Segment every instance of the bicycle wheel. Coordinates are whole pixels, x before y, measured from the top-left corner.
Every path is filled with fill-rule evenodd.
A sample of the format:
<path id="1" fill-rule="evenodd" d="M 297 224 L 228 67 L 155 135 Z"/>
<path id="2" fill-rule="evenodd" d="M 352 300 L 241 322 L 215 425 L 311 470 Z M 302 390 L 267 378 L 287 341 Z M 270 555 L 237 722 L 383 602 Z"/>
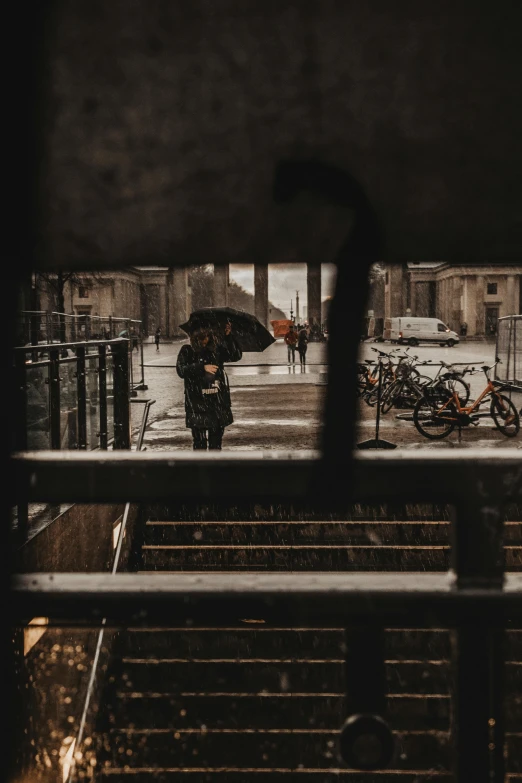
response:
<path id="1" fill-rule="evenodd" d="M 370 388 L 364 396 L 363 394 L 365 400 L 370 407 L 372 407 L 376 405 L 378 398 L 378 383 L 375 383 L 371 389 Z M 385 380 L 387 379 L 382 379 L 381 386 L 381 400 L 383 399 L 395 381 Z"/>
<path id="2" fill-rule="evenodd" d="M 416 428 L 420 434 L 429 439 L 434 440 L 442 439 L 449 435 L 455 428 L 456 422 L 452 418 L 455 412 L 454 407 L 450 404 L 439 414 L 441 403 L 436 400 L 431 401 L 425 398 L 420 398 L 416 404 L 413 411 L 413 421 Z"/>
<path id="3" fill-rule="evenodd" d="M 441 388 L 451 393 L 456 392 L 459 398 L 461 407 L 464 407 L 468 403 L 470 395 L 470 387 L 466 382 L 459 378 L 453 378 L 450 380 L 441 381 L 432 388 L 436 389 Z"/>
<path id="4" fill-rule="evenodd" d="M 396 400 L 400 394 L 402 389 L 403 383 L 400 381 L 396 381 L 389 386 L 385 391 L 382 396 L 381 401 L 381 413 L 386 414 L 394 405 Z"/>
<path id="5" fill-rule="evenodd" d="M 356 391 L 358 397 L 361 397 L 366 389 L 368 384 L 368 373 L 365 366 L 358 364 L 357 368 Z"/>
<path id="6" fill-rule="evenodd" d="M 490 414 L 496 426 L 502 433 L 508 437 L 513 437 L 517 435 L 520 429 L 520 418 L 517 410 L 514 404 L 507 396 L 499 394 L 494 394 L 492 400 L 490 410 Z"/>
<path id="7" fill-rule="evenodd" d="M 432 382 L 432 379 L 427 376 L 419 375 L 418 377 L 410 378 L 405 384 L 405 388 L 403 391 L 403 406 L 406 407 L 413 408 L 417 402 L 424 394 L 424 388 L 429 386 Z"/>
<path id="8" fill-rule="evenodd" d="M 378 397 L 378 393 L 377 384 L 371 388 L 373 389 L 367 391 L 367 393 L 363 395 L 365 401 L 370 407 L 374 407 L 376 405 Z"/>

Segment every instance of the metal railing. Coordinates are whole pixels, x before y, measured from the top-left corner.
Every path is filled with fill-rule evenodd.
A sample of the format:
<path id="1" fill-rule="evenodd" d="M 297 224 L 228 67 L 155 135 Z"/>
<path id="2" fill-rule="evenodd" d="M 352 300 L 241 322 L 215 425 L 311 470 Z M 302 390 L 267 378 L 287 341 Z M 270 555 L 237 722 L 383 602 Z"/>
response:
<path id="1" fill-rule="evenodd" d="M 351 656 L 357 646 L 359 659 L 368 661 L 358 674 L 363 684 L 358 690 L 357 713 L 340 729 L 339 742 L 346 762 L 351 763 L 357 738 L 357 714 L 370 713 L 373 721 L 363 723 L 365 733 L 390 731 L 371 705 L 382 702 L 376 668 L 385 658 L 380 640 L 383 627 L 452 628 L 454 633 L 453 669 L 455 674 L 453 736 L 455 755 L 454 773 L 459 783 L 504 781 L 504 629 L 522 628 L 522 576 L 504 574 L 502 504 L 522 501 L 522 453 L 497 449 L 493 455 L 476 450 L 447 455 L 427 450 L 414 453 L 355 454 L 348 499 L 344 489 L 333 502 L 360 501 L 416 500 L 454 504 L 451 570 L 445 574 L 224 574 L 29 574 L 14 577 L 11 594 L 15 616 L 21 623 L 35 616 L 50 617 L 55 625 L 82 626 L 104 627 L 201 624 L 225 627 L 239 617 L 263 617 L 265 625 L 315 627 L 317 623 L 348 629 L 365 625 L 365 633 L 352 632 Z M 161 454 L 125 453 L 115 454 L 22 454 L 13 456 L 17 490 L 41 501 L 96 498 L 101 502 L 178 500 L 184 503 L 253 501 L 291 501 L 294 506 L 332 506 L 332 498 L 324 495 L 317 480 L 321 473 L 321 456 L 315 453 L 259 455 L 188 455 L 172 461 Z M 348 713 L 356 707 L 347 693 Z"/>
<path id="2" fill-rule="evenodd" d="M 224 628 L 239 617 L 263 617 L 266 625 L 314 627 L 318 622 L 353 630 L 351 652 L 361 663 L 357 703 L 347 692 L 347 711 L 353 721 L 339 728 L 341 751 L 348 764 L 358 739 L 356 716 L 369 712 L 374 723 L 365 724 L 365 734 L 391 733 L 375 706 L 382 702 L 382 629 L 389 626 L 445 628 L 453 629 L 454 710 L 452 728 L 457 783 L 501 783 L 504 779 L 504 667 L 503 642 L 506 626 L 522 628 L 522 577 L 504 573 L 502 508 L 507 501 L 522 501 L 522 450 L 473 450 L 439 453 L 429 450 L 351 454 L 355 428 L 355 387 L 353 376 L 357 352 L 356 339 L 346 344 L 344 334 L 359 336 L 364 296 L 346 309 L 343 291 L 364 291 L 365 265 L 340 265 L 337 300 L 332 306 L 329 376 L 322 453 L 175 454 L 119 452 L 26 452 L 12 455 L 12 499 L 51 502 L 151 502 L 172 501 L 196 508 L 207 501 L 227 507 L 240 501 L 291 502 L 295 512 L 311 507 L 338 511 L 354 501 L 427 501 L 453 504 L 451 570 L 445 574 L 202 574 L 16 574 L 12 576 L 9 606 L 13 625 L 23 625 L 36 616 L 49 617 L 52 624 L 85 627 L 103 627 L 203 624 Z"/>
<path id="3" fill-rule="evenodd" d="M 32 352 L 33 361 L 36 362 L 40 353 L 51 343 L 75 343 L 81 340 L 89 341 L 110 340 L 122 337 L 128 340 L 130 379 L 131 390 L 145 390 L 143 343 L 144 339 L 141 320 L 118 316 L 104 316 L 78 315 L 67 313 L 40 311 L 21 311 L 18 315 L 18 322 L 16 326 L 17 343 L 22 346 L 35 346 Z M 133 358 L 136 350 L 140 358 L 139 367 L 135 368 Z M 137 369 L 140 378 L 134 377 Z"/>
<path id="4" fill-rule="evenodd" d="M 11 433 L 13 450 L 39 449 L 70 450 L 107 449 L 111 443 L 116 450 L 130 448 L 130 411 L 129 406 L 130 384 L 128 341 L 123 338 L 110 341 L 97 341 L 39 345 L 37 361 L 27 357 L 32 356 L 32 348 L 27 346 L 14 348 L 12 380 L 15 392 L 13 396 L 14 406 Z M 17 504 L 17 538 L 19 545 L 27 539 L 29 511 L 27 499 Z"/>
<path id="5" fill-rule="evenodd" d="M 99 447 L 106 450 L 110 440 L 108 422 L 108 400 L 113 401 L 114 448 L 129 448 L 129 436 L 127 432 L 130 373 L 126 339 L 39 345 L 39 355 L 36 360 L 26 358 L 33 352 L 29 346 L 14 348 L 13 375 L 16 407 L 12 432 L 14 450 L 24 450 L 30 447 L 31 424 L 43 424 L 48 436 L 46 448 L 59 449 L 66 447 L 82 450 Z M 65 438 L 66 427 L 70 428 L 67 444 Z M 110 385 L 106 379 L 110 375 Z M 96 423 L 99 429 L 92 427 Z"/>
<path id="6" fill-rule="evenodd" d="M 102 676 L 100 664 L 103 656 L 103 646 L 105 633 L 106 617 L 101 620 L 102 627 L 98 632 L 93 660 L 85 697 L 82 708 L 78 731 L 73 741 L 75 753 L 80 753 L 80 757 L 84 757 L 81 748 L 84 742 L 86 729 L 95 698 L 97 687 Z M 128 522 L 131 504 L 126 503 L 121 521 L 118 527 L 118 534 L 115 546 L 110 572 L 113 575 L 117 573 L 120 563 L 124 540 L 127 534 Z M 142 449 L 145 430 L 149 411 L 155 400 L 131 400 L 131 402 L 144 404 L 142 420 L 135 448 L 138 453 Z M 68 773 L 64 778 L 64 783 L 72 783 L 76 778 L 77 771 L 74 756 L 72 753 Z"/>
<path id="7" fill-rule="evenodd" d="M 137 337 L 141 335 L 143 321 L 122 316 L 100 316 L 85 314 L 81 315 L 51 311 L 33 310 L 35 311 L 20 311 L 16 328 L 19 344 L 46 342 L 57 340 L 61 342 L 74 342 L 80 339 L 113 339 L 119 336 L 123 330 L 135 331 Z"/>

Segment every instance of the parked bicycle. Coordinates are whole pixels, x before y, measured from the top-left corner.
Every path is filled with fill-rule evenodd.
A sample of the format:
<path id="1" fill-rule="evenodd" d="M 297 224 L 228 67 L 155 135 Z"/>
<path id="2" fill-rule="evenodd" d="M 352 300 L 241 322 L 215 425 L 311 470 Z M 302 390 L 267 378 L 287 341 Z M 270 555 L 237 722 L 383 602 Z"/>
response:
<path id="1" fill-rule="evenodd" d="M 407 407 L 413 408 L 418 400 L 422 398 L 426 389 L 430 388 L 436 396 L 439 389 L 444 397 L 447 391 L 458 393 L 461 405 L 467 404 L 470 394 L 469 384 L 464 380 L 465 370 L 457 370 L 455 365 L 450 365 L 442 361 L 436 364 L 429 362 L 423 362 L 415 365 L 417 356 L 409 356 L 399 369 L 396 380 L 386 391 L 382 396 L 382 404 L 381 409 L 382 413 L 387 413 L 392 407 L 401 408 Z M 438 366 L 439 370 L 433 378 L 420 374 L 417 368 Z M 461 366 L 468 366 L 465 362 Z"/>
<path id="2" fill-rule="evenodd" d="M 442 387 L 427 387 L 413 410 L 413 419 L 416 429 L 426 438 L 436 440 L 446 438 L 457 426 L 460 428 L 472 425 L 477 426 L 480 420 L 478 409 L 486 402 L 490 403 L 489 413 L 497 429 L 507 437 L 515 437 L 520 429 L 520 417 L 514 404 L 507 396 L 501 393 L 505 385 L 496 387 L 490 379 L 489 373 L 499 363 L 499 359 L 490 367 L 484 365 L 481 369 L 486 377 L 487 383 L 485 388 L 475 401 L 463 405 L 456 390 L 446 390 Z M 473 367 L 463 372 L 472 374 L 476 371 Z"/>
<path id="3" fill-rule="evenodd" d="M 357 394 L 361 397 L 372 407 L 376 404 L 378 396 L 379 370 L 379 365 L 381 368 L 381 392 L 396 378 L 395 369 L 396 365 L 393 363 L 392 354 L 396 353 L 398 348 L 388 353 L 377 350 L 379 349 L 371 348 L 379 354 L 379 361 L 375 362 L 367 358 L 364 363 L 360 362 L 357 366 Z M 388 360 L 385 362 L 381 361 L 384 357 Z"/>
<path id="4" fill-rule="evenodd" d="M 431 378 L 420 373 L 417 367 L 416 363 L 419 357 L 406 354 L 399 354 L 400 361 L 396 368 L 394 381 L 385 389 L 381 396 L 381 412 L 385 414 L 393 407 L 412 407 L 422 395 L 424 386 L 432 382 Z"/>

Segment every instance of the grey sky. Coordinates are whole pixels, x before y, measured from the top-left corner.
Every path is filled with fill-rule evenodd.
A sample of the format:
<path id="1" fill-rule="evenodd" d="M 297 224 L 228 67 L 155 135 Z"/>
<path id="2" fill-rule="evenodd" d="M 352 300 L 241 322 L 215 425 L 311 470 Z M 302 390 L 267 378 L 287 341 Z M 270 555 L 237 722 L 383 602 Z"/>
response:
<path id="1" fill-rule="evenodd" d="M 296 290 L 299 290 L 300 308 L 302 314 L 302 308 L 307 306 L 306 264 L 286 264 L 269 264 L 269 298 L 271 302 L 289 315 L 291 300 L 295 314 L 296 298 Z M 230 278 L 240 285 L 250 293 L 254 294 L 254 272 L 252 264 L 233 264 L 229 266 Z M 331 264 L 322 264 L 322 299 L 332 295 L 335 282 L 335 266 Z"/>

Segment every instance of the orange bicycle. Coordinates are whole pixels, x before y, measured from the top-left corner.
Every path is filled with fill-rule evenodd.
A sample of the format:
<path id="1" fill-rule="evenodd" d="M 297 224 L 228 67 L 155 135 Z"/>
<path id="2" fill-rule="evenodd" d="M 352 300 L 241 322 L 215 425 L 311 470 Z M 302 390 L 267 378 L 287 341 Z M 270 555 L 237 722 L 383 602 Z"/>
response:
<path id="1" fill-rule="evenodd" d="M 490 401 L 490 414 L 498 430 L 509 438 L 517 435 L 520 429 L 520 417 L 514 404 L 508 397 L 500 393 L 505 386 L 495 387 L 489 376 L 489 372 L 499 363 L 499 359 L 490 367 L 484 365 L 481 369 L 486 374 L 487 383 L 486 387 L 475 401 L 462 405 L 456 390 L 427 387 L 415 407 L 413 413 L 413 419 L 416 429 L 425 437 L 432 440 L 442 439 L 447 436 L 457 427 L 479 424 L 478 408 L 486 401 Z M 474 372 L 474 368 L 470 368 L 467 372 Z"/>

